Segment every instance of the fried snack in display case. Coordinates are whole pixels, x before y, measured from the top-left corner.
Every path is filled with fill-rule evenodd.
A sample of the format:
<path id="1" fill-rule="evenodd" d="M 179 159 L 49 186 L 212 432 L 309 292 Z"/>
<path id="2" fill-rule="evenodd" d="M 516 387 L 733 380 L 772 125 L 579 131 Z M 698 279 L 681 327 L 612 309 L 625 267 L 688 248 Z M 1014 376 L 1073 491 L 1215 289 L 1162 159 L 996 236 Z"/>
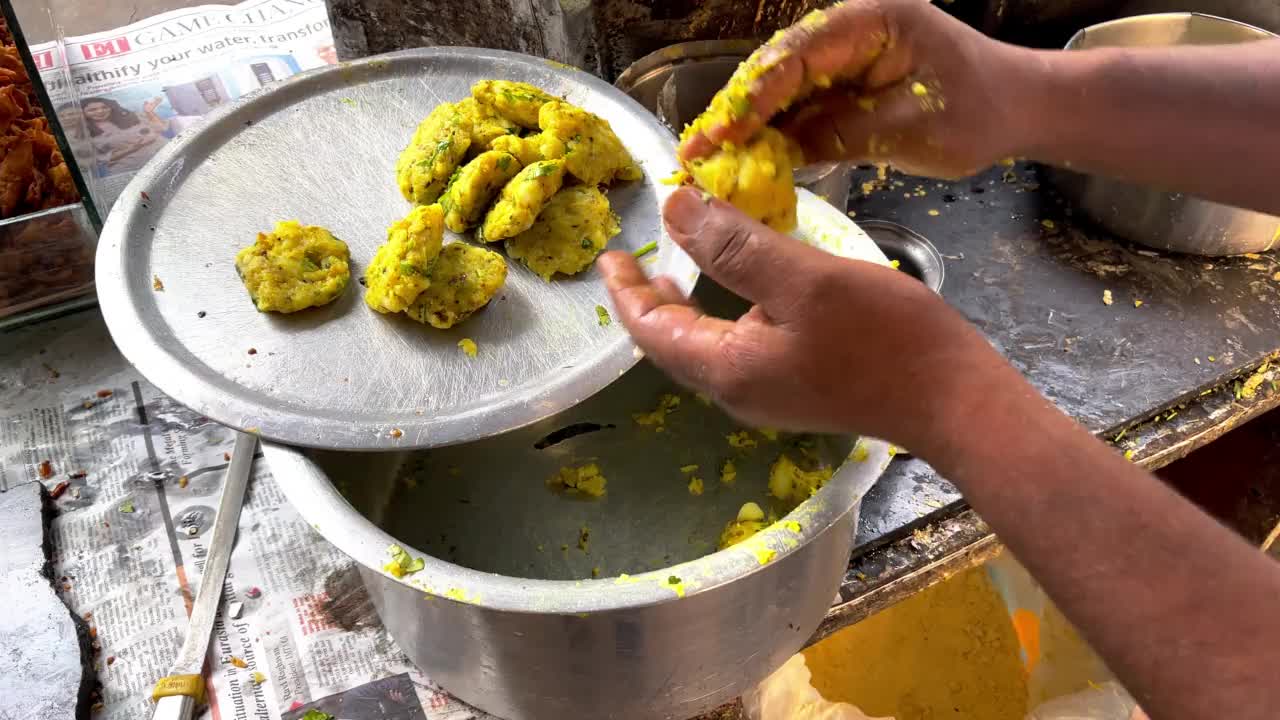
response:
<path id="1" fill-rule="evenodd" d="M 93 290 L 93 258 L 99 224 L 96 212 L 81 201 L 87 190 L 57 120 L 50 112 L 57 104 L 47 95 L 45 79 L 33 72 L 37 67 L 28 50 L 10 5 L 4 2 L 4 16 L 0 18 L 0 324 L 8 325 L 32 317 L 32 312 L 77 299 L 90 302 Z M 51 82 L 66 91 L 70 78 L 53 78 Z"/>

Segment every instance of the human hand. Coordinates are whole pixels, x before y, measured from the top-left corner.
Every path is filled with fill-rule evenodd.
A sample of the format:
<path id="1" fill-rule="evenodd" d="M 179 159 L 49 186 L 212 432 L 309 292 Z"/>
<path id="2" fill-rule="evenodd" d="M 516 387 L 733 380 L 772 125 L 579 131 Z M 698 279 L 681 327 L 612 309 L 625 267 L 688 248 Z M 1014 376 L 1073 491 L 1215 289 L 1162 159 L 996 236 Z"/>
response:
<path id="1" fill-rule="evenodd" d="M 756 305 L 736 321 L 709 316 L 681 295 L 669 278 L 648 279 L 631 254 L 613 251 L 599 261 L 621 321 L 652 361 L 685 386 L 708 393 L 717 404 L 746 424 L 806 431 L 867 434 L 882 437 L 926 455 L 944 436 L 959 436 L 969 393 L 987 380 L 1012 371 L 980 334 L 938 296 L 908 275 L 883 266 L 836 257 L 754 222 L 723 201 L 708 199 L 692 188 L 681 188 L 667 202 L 663 211 L 669 234 L 712 279 Z"/>
<path id="2" fill-rule="evenodd" d="M 1030 82 L 1040 59 L 1034 53 L 990 39 L 923 0 L 852 0 L 806 17 L 758 50 L 739 73 L 760 73 L 746 84 L 750 110 L 735 114 L 727 124 L 710 126 L 686 139 L 679 152 L 686 160 L 710 154 L 719 143 L 742 143 L 766 124 L 776 125 L 801 145 L 806 161 L 882 161 L 913 174 L 952 178 L 971 175 L 1006 156 L 1021 154 L 1026 114 L 1019 111 L 1019 94 Z"/>
<path id="3" fill-rule="evenodd" d="M 164 97 L 155 97 L 145 102 L 143 106 L 143 110 L 145 114 L 153 114 L 164 101 Z"/>

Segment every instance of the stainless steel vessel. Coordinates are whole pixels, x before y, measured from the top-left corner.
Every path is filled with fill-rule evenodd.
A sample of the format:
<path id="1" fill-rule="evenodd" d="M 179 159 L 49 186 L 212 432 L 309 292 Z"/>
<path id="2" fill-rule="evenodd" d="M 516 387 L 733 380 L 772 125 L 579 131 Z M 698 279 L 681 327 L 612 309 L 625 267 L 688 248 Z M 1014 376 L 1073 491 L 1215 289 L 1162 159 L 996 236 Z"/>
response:
<path id="1" fill-rule="evenodd" d="M 476 442 L 410 453 L 351 453 L 296 449 L 265 442 L 266 459 L 297 510 L 326 538 L 356 561 L 382 620 L 406 654 L 434 680 L 459 698 L 507 720 L 535 718 L 688 718 L 736 698 L 800 648 L 824 617 L 847 565 L 861 498 L 890 461 L 887 444 L 867 438 L 794 436 L 746 430 L 723 412 L 681 390 L 646 361 L 593 397 L 535 425 Z M 820 462 L 838 469 L 821 490 L 782 518 L 782 522 L 740 545 L 714 553 L 720 532 L 747 500 L 771 509 L 767 488 L 771 465 L 783 454 L 798 462 Z M 797 236 L 838 254 L 886 263 L 883 253 L 843 214 L 801 190 Z M 603 498 L 587 498 L 548 486 L 561 470 L 595 463 L 608 482 Z M 747 305 L 703 277 L 695 293 L 701 306 L 720 317 L 737 317 Z M 397 579 L 385 569 L 392 543 L 422 561 L 422 569 Z M 726 459 L 734 462 L 732 482 L 721 481 Z"/>
<path id="2" fill-rule="evenodd" d="M 346 453 L 303 450 L 265 443 L 266 458 L 297 510 L 326 537 L 357 562 L 375 608 L 400 647 L 428 676 L 460 699 L 507 720 L 539 718 L 689 718 L 741 695 L 803 646 L 835 597 L 851 551 L 860 499 L 889 462 L 888 448 L 879 441 L 863 441 L 825 487 L 776 526 L 744 544 L 702 557 L 745 499 L 763 500 L 768 465 L 782 449 L 759 437 L 754 459 L 741 456 L 734 487 L 717 480 L 717 459 L 731 454 L 722 433 L 733 423 L 708 409 L 681 425 L 669 419 L 671 438 L 631 425 L 626 409 L 653 402 L 655 393 L 674 389 L 647 361 L 596 397 L 549 422 L 476 444 L 415 453 Z M 558 496 L 543 484 L 561 464 L 576 464 L 594 458 L 609 479 L 608 494 L 597 501 Z M 397 580 L 384 570 L 392 543 L 423 559 L 424 569 Z M 534 446 L 553 432 L 595 421 L 604 428 L 540 450 Z M 701 465 L 707 487 L 702 497 L 689 494 L 680 463 Z M 846 457 L 852 441 L 827 438 L 817 449 L 828 461 Z M 687 397 L 682 414 L 698 406 Z"/>
<path id="3" fill-rule="evenodd" d="M 1280 243 L 1280 217 L 1215 203 L 1182 193 L 1171 193 L 1110 178 L 1054 169 L 1050 177 L 1066 198 L 1102 227 L 1122 238 L 1162 250 L 1214 256 L 1266 251 Z M 1265 30 L 1235 21 L 1197 13 L 1162 13 L 1118 19 L 1085 28 L 1075 35 L 1065 47 L 1070 50 L 1104 47 L 1135 47 L 1227 44 L 1276 37 Z"/>

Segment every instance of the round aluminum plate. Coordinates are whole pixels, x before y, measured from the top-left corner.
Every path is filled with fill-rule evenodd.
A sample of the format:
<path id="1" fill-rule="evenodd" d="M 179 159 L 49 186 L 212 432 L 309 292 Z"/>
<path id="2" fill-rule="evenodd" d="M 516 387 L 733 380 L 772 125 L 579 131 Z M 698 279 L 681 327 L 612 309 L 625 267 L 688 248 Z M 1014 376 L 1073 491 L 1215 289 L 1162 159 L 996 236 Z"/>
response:
<path id="1" fill-rule="evenodd" d="M 287 444 L 354 450 L 424 448 L 470 441 L 508 431 L 562 411 L 600 390 L 635 364 L 639 355 L 619 323 L 601 326 L 595 306 L 612 307 L 597 270 L 547 284 L 514 261 L 505 287 L 486 309 L 450 331 L 435 330 L 401 315 L 383 315 L 368 309 L 356 282 L 335 303 L 289 315 L 257 312 L 234 269 L 234 254 L 282 219 L 326 227 L 350 246 L 353 279 L 361 276 L 390 224 L 412 209 L 396 188 L 394 164 L 418 123 L 439 103 L 467 98 L 472 83 L 488 78 L 527 81 L 607 119 L 644 171 L 645 179 L 612 187 L 608 195 L 623 229 L 609 247 L 632 250 L 656 240 L 661 248 L 643 263 L 649 273 L 670 275 L 685 292 L 692 289 L 698 269 L 664 234 L 658 209 L 671 188 L 658 182 L 676 170 L 674 137 L 656 118 L 622 92 L 589 74 L 536 58 L 506 52 L 461 48 L 428 48 L 397 53 L 310 72 L 271 86 L 207 117 L 197 129 L 172 141 L 129 185 L 106 222 L 97 256 L 97 285 L 101 306 L 114 340 L 128 359 L 163 392 L 220 423 Z M 479 356 L 471 359 L 456 346 L 463 337 L 476 341 Z"/>

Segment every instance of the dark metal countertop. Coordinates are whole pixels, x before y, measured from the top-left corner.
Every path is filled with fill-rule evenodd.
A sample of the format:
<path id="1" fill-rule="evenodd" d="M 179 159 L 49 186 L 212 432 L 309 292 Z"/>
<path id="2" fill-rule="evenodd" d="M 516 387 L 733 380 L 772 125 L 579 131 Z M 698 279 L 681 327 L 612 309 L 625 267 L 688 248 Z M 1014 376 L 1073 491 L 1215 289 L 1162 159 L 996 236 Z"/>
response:
<path id="1" fill-rule="evenodd" d="M 1037 167 L 997 167 L 966 181 L 944 183 L 891 173 L 880 181 L 874 169 L 858 170 L 849 205 L 857 220 L 874 218 L 895 221 L 926 235 L 947 259 L 943 296 L 984 332 L 997 348 L 1059 407 L 1140 464 L 1153 470 L 1186 455 L 1241 423 L 1280 404 L 1280 395 L 1269 381 L 1252 397 L 1240 397 L 1239 383 L 1280 350 L 1280 262 L 1272 255 L 1216 259 L 1164 254 L 1116 241 L 1071 213 L 1041 181 Z M 899 458 L 864 500 L 855 549 L 841 593 L 843 603 L 833 608 L 815 641 L 1000 551 L 996 538 L 954 487 L 919 458 Z M 1103 303 L 1108 289 L 1113 303 Z"/>

